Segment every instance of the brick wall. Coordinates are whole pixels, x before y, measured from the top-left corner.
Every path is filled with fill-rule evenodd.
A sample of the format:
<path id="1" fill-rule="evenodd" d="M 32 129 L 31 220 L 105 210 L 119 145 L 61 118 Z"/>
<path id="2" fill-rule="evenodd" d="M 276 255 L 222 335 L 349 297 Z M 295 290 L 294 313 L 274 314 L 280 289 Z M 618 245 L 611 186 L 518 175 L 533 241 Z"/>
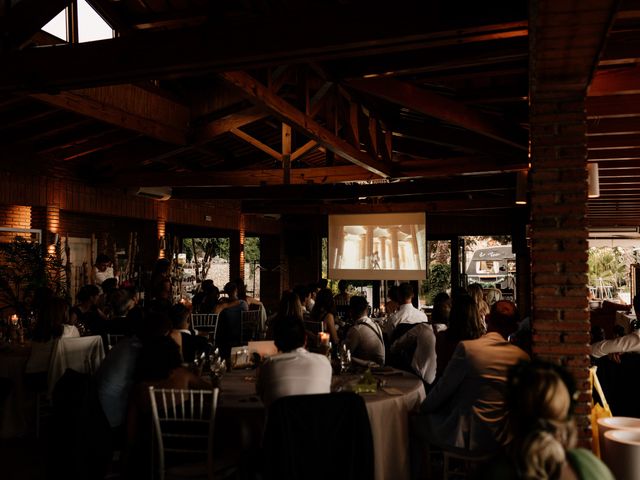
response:
<path id="1" fill-rule="evenodd" d="M 586 118 L 583 96 L 569 98 L 565 94 L 558 98 L 546 97 L 533 103 L 531 107 L 532 166 L 531 173 L 531 186 L 532 294 L 534 339 L 533 350 L 536 356 L 565 366 L 575 377 L 580 394 L 576 411 L 582 444 L 587 445 L 591 439 L 589 418 L 591 394 L 588 378 L 589 354 L 588 342 L 590 329 L 588 307 L 587 223 Z"/>
<path id="2" fill-rule="evenodd" d="M 0 226 L 8 228 L 31 229 L 31 208 L 27 206 L 13 205 L 0 206 Z M 0 242 L 10 242 L 18 234 L 9 232 L 0 232 Z M 29 237 L 28 233 L 20 236 Z"/>

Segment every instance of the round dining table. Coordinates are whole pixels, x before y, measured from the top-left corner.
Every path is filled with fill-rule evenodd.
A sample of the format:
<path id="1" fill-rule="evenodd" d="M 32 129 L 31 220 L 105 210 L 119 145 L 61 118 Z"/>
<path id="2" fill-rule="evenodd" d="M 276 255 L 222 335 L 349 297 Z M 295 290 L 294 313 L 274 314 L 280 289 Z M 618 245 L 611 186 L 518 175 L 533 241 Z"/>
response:
<path id="1" fill-rule="evenodd" d="M 411 469 L 409 439 L 409 413 L 415 411 L 426 397 L 423 382 L 417 377 L 406 372 L 386 368 L 373 375 L 383 384 L 375 393 L 362 393 L 369 417 L 374 447 L 374 480 L 403 480 L 411 478 Z M 251 448 L 259 445 L 265 418 L 265 406 L 255 393 L 255 370 L 234 370 L 225 375 L 220 382 L 221 392 L 216 424 L 216 431 L 231 441 L 240 443 L 241 448 Z M 347 389 L 357 382 L 358 376 L 352 375 L 333 376 L 333 389 L 337 391 Z"/>

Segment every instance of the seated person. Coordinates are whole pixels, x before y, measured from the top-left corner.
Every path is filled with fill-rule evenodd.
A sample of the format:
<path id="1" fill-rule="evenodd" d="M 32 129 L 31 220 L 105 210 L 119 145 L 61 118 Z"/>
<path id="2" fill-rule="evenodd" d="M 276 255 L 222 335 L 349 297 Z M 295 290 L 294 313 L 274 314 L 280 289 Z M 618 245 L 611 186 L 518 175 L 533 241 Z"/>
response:
<path id="1" fill-rule="evenodd" d="M 445 292 L 441 292 L 436 294 L 433 300 L 433 309 L 430 323 L 434 326 L 434 333 L 438 333 L 447 329 L 449 324 L 450 314 L 452 306 L 450 296 Z"/>
<path id="2" fill-rule="evenodd" d="M 110 257 L 104 254 L 100 254 L 96 256 L 96 261 L 92 273 L 94 284 L 100 287 L 104 281 L 110 278 L 115 278 L 113 264 Z"/>
<path id="3" fill-rule="evenodd" d="M 538 361 L 520 363 L 509 371 L 507 398 L 507 408 L 510 416 L 509 429 L 512 441 L 498 458 L 491 462 L 478 478 L 521 479 L 542 479 L 613 480 L 613 476 L 605 464 L 587 450 L 576 447 L 577 434 L 575 422 L 572 417 L 572 395 L 575 391 L 572 376 L 558 366 Z"/>
<path id="4" fill-rule="evenodd" d="M 275 318 L 273 328 L 274 342 L 280 353 L 267 359 L 260 367 L 257 376 L 256 391 L 267 407 L 277 399 L 285 396 L 330 393 L 332 370 L 331 364 L 326 356 L 309 352 L 305 349 L 306 339 L 304 326 L 301 320 L 294 316 Z"/>
<path id="5" fill-rule="evenodd" d="M 421 424 L 418 428 L 429 443 L 480 453 L 493 453 L 508 442 L 507 416 L 505 397 L 508 369 L 521 360 L 528 360 L 529 356 L 524 351 L 508 342 L 509 335 L 515 331 L 518 325 L 517 310 L 514 304 L 508 301 L 498 301 L 492 308 L 487 320 L 487 333 L 478 339 L 459 342 L 444 373 L 421 406 L 424 417 L 416 420 Z"/>
<path id="6" fill-rule="evenodd" d="M 379 325 L 371 320 L 368 316 L 368 303 L 365 297 L 359 296 L 352 296 L 350 302 L 351 318 L 355 319 L 355 325 L 350 328 L 345 339 L 344 343 L 351 352 L 352 359 L 357 362 L 359 359 L 365 362 L 374 362 L 379 365 L 384 365 L 385 361 L 385 349 L 382 331 Z"/>
<path id="7" fill-rule="evenodd" d="M 338 283 L 338 287 L 339 293 L 334 296 L 334 301 L 336 306 L 345 306 L 349 305 L 349 301 L 352 296 L 347 292 L 348 284 L 346 280 L 340 280 Z"/>
<path id="8" fill-rule="evenodd" d="M 77 296 L 78 304 L 73 307 L 70 312 L 70 324 L 74 325 L 86 335 L 103 335 L 105 328 L 104 324 L 107 320 L 107 316 L 100 310 L 97 305 L 100 295 L 100 291 L 98 287 L 94 285 L 85 285 L 78 291 Z"/>
<path id="9" fill-rule="evenodd" d="M 196 312 L 206 314 L 213 313 L 218 303 L 220 295 L 219 289 L 214 284 L 213 280 L 207 279 L 202 282 L 200 291 L 193 297 L 192 303 Z"/>
<path id="10" fill-rule="evenodd" d="M 340 342 L 340 338 L 338 334 L 338 327 L 336 324 L 337 313 L 333 295 L 330 289 L 321 289 L 317 295 L 313 310 L 311 311 L 309 320 L 322 323 L 322 331 L 330 333 L 330 338 L 334 345 L 338 345 Z"/>
<path id="11" fill-rule="evenodd" d="M 210 347 L 205 337 L 194 335 L 190 328 L 190 312 L 188 308 L 182 304 L 178 303 L 171 308 L 171 315 L 172 329 L 170 335 L 179 347 L 184 363 L 193 363 L 197 355 L 204 353 L 208 355 Z"/>
<path id="12" fill-rule="evenodd" d="M 80 333 L 75 326 L 68 324 L 68 316 L 69 306 L 65 300 L 57 297 L 53 297 L 43 301 L 37 314 L 36 322 L 32 334 L 32 346 L 30 356 L 27 362 L 25 372 L 30 376 L 28 383 L 35 389 L 46 389 L 48 371 L 54 344 L 57 339 L 67 337 L 79 337 Z"/>
<path id="13" fill-rule="evenodd" d="M 595 358 L 599 358 L 609 354 L 615 354 L 635 352 L 640 352 L 640 320 L 636 319 L 629 324 L 632 332 L 612 339 L 599 341 L 591 345 L 591 355 Z M 635 312 L 640 312 L 640 295 L 636 295 L 633 301 Z"/>
<path id="14" fill-rule="evenodd" d="M 398 289 L 398 294 L 399 306 L 395 313 L 389 316 L 385 325 L 385 333 L 389 336 L 391 343 L 412 327 L 413 324 L 425 322 L 428 320 L 425 314 L 421 311 L 413 306 L 412 301 L 414 294 L 413 286 L 410 283 L 406 282 L 400 285 Z"/>
<path id="15" fill-rule="evenodd" d="M 219 347 L 221 356 L 226 359 L 230 359 L 231 347 L 241 345 L 241 333 L 242 327 L 241 320 L 243 311 L 248 311 L 249 307 L 245 301 L 238 298 L 238 289 L 236 283 L 230 282 L 225 285 L 224 290 L 228 297 L 220 302 L 216 308 L 216 313 L 219 313 L 216 337 L 217 346 Z"/>
<path id="16" fill-rule="evenodd" d="M 395 357 L 399 356 L 404 358 L 403 365 L 410 365 L 410 371 L 417 375 L 428 385 L 432 385 L 436 377 L 436 370 L 437 366 L 436 357 L 436 338 L 431 324 L 426 323 L 419 323 L 409 330 L 394 342 L 390 347 L 390 351 Z"/>

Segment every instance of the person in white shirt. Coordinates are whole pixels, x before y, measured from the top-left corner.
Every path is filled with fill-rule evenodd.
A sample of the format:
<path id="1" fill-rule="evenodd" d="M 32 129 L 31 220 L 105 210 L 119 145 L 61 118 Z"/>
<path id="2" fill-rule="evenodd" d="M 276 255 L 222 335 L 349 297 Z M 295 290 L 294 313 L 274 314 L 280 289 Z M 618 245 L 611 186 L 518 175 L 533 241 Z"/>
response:
<path id="1" fill-rule="evenodd" d="M 415 324 L 428 321 L 426 315 L 412 305 L 412 300 L 414 296 L 414 291 L 411 283 L 401 283 L 398 289 L 398 300 L 400 304 L 396 312 L 390 315 L 385 325 L 385 333 L 393 340 L 402 334 L 394 336 L 394 332 L 400 324 Z"/>
<path id="2" fill-rule="evenodd" d="M 640 352 L 640 321 L 637 317 L 640 312 L 640 295 L 636 295 L 633 300 L 634 310 L 637 318 L 630 323 L 630 327 L 633 331 L 626 335 L 617 338 L 599 341 L 591 345 L 591 356 L 598 358 L 610 354 L 614 354 L 636 352 Z"/>
<path id="3" fill-rule="evenodd" d="M 303 322 L 297 317 L 286 316 L 274 319 L 273 331 L 274 341 L 280 353 L 267 359 L 261 366 L 257 374 L 256 391 L 267 407 L 279 398 L 294 395 L 319 394 L 330 393 L 332 370 L 331 365 L 327 357 L 319 354 L 311 353 L 304 348 L 306 341 L 305 331 Z"/>
<path id="4" fill-rule="evenodd" d="M 107 279 L 112 278 L 116 278 L 115 275 L 113 266 L 111 259 L 107 255 L 103 254 L 99 254 L 96 258 L 95 265 L 93 271 L 93 276 L 94 284 L 101 286 L 103 282 Z"/>
<path id="5" fill-rule="evenodd" d="M 414 373 L 421 377 L 426 384 L 430 385 L 434 382 L 437 370 L 436 351 L 436 337 L 433 330 L 432 325 L 425 322 L 416 325 L 396 340 L 391 346 L 390 350 L 392 354 L 402 354 L 409 351 L 411 355 L 409 363 Z"/>
<path id="6" fill-rule="evenodd" d="M 385 362 L 385 351 L 382 331 L 379 325 L 373 321 L 367 316 L 368 310 L 368 303 L 365 297 L 359 296 L 353 296 L 350 300 L 351 317 L 355 319 L 355 325 L 349 329 L 344 343 L 351 352 L 352 358 L 376 363 L 383 366 Z"/>

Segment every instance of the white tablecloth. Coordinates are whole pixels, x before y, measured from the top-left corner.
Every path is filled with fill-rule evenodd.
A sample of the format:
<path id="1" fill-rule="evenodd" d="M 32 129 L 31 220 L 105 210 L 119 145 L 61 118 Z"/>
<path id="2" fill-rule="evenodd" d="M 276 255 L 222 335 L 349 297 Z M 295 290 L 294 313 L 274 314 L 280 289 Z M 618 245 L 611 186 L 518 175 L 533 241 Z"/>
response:
<path id="1" fill-rule="evenodd" d="M 92 374 L 96 372 L 105 356 L 102 338 L 99 336 L 90 336 L 86 337 L 68 337 L 60 338 L 54 346 L 48 377 L 49 394 L 51 394 L 56 383 L 68 368 L 76 371 L 82 373 Z"/>

